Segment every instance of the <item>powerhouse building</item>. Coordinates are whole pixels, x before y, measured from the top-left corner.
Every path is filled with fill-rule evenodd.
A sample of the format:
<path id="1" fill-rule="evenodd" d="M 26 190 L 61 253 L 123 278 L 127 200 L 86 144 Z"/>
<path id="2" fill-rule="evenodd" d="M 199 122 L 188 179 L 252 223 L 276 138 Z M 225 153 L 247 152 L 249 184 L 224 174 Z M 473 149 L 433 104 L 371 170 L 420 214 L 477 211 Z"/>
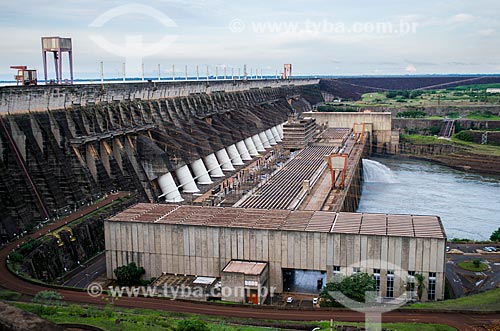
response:
<path id="1" fill-rule="evenodd" d="M 284 272 L 291 270 L 320 271 L 325 273 L 328 281 L 336 273 L 348 275 L 358 272 L 366 272 L 374 276 L 381 297 L 398 297 L 416 288 L 414 275 L 418 273 L 425 277 L 425 287 L 422 300 L 439 300 L 444 298 L 444 281 L 446 237 L 439 216 L 396 215 L 313 211 L 301 211 L 166 205 L 140 203 L 118 214 L 105 222 L 107 278 L 114 278 L 113 269 L 134 262 L 145 268 L 147 278 L 167 273 L 222 278 L 222 286 L 234 286 L 238 281 L 251 289 L 250 297 L 240 300 L 260 303 L 263 298 L 256 297 L 257 287 L 274 288 L 277 293 L 283 292 Z"/>

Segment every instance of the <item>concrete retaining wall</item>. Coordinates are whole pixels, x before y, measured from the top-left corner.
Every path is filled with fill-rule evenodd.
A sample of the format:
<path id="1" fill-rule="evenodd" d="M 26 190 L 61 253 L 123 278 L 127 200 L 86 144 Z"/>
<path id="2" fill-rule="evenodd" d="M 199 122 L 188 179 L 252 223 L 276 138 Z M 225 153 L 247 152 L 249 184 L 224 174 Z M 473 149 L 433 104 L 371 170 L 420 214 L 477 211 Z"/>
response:
<path id="1" fill-rule="evenodd" d="M 355 123 L 365 123 L 365 132 L 370 132 L 373 146 L 373 151 L 375 152 L 387 150 L 390 150 L 392 127 L 392 119 L 390 113 L 384 113 L 368 112 L 364 113 L 348 112 L 305 112 L 302 116 L 315 118 L 318 125 L 324 125 L 330 128 L 353 128 Z"/>
<path id="2" fill-rule="evenodd" d="M 441 128 L 444 120 L 414 119 L 409 119 L 394 118 L 392 121 L 392 127 L 394 131 L 399 129 L 408 132 L 423 133 L 428 132 L 431 127 L 436 127 Z M 483 121 L 475 120 L 461 119 L 456 121 L 457 125 L 464 129 L 496 129 L 500 128 L 500 121 Z"/>

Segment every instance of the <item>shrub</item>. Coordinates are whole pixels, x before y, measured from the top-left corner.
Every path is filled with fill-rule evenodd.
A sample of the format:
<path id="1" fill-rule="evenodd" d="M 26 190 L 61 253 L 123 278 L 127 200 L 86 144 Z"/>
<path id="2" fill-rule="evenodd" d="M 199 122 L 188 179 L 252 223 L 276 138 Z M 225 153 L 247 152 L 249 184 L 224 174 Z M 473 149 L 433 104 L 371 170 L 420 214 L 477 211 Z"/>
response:
<path id="1" fill-rule="evenodd" d="M 328 282 L 319 296 L 323 299 L 321 305 L 328 307 L 338 306 L 340 304 L 331 296 L 330 292 L 335 291 L 339 291 L 347 297 L 358 302 L 365 302 L 366 298 L 365 299 L 366 292 L 371 292 L 376 290 L 376 283 L 372 276 L 366 273 L 357 273 L 348 277 L 344 277 L 340 280 L 335 278 L 333 282 Z"/>
<path id="2" fill-rule="evenodd" d="M 440 130 L 440 127 L 434 126 L 433 126 L 429 128 L 429 132 L 431 135 L 435 135 L 439 134 Z"/>
<path id="3" fill-rule="evenodd" d="M 454 135 L 454 137 L 460 140 L 468 142 L 473 142 L 473 139 L 474 141 L 472 134 L 471 135 L 470 131 L 460 131 L 460 132 Z"/>
<path id="4" fill-rule="evenodd" d="M 80 306 L 75 304 L 72 304 L 68 306 L 68 311 L 70 316 L 77 316 L 82 317 L 86 315 L 86 310 Z"/>
<path id="5" fill-rule="evenodd" d="M 28 240 L 19 247 L 19 253 L 25 256 L 26 256 L 30 253 L 38 246 L 39 246 L 40 242 L 36 240 L 31 237 L 29 237 Z"/>
<path id="6" fill-rule="evenodd" d="M 20 253 L 16 251 L 15 251 L 9 254 L 9 260 L 13 263 L 22 263 L 24 260 L 24 256 Z"/>
<path id="7" fill-rule="evenodd" d="M 496 242 L 500 242 L 500 228 L 499 228 L 493 232 L 490 237 L 490 240 Z"/>
<path id="8" fill-rule="evenodd" d="M 145 273 L 144 267 L 139 267 L 134 263 L 136 262 L 132 262 L 127 265 L 119 267 L 114 270 L 115 276 L 116 274 L 118 284 L 121 286 L 129 286 L 139 284 L 141 276 Z"/>
<path id="9" fill-rule="evenodd" d="M 45 304 L 58 305 L 63 298 L 58 292 L 54 291 L 44 290 L 46 291 L 41 291 L 36 294 L 32 301 L 35 303 Z"/>
<path id="10" fill-rule="evenodd" d="M 207 323 L 198 319 L 188 319 L 179 322 L 176 329 L 178 331 L 210 331 L 210 329 Z"/>
<path id="11" fill-rule="evenodd" d="M 14 301 L 19 299 L 21 297 L 21 293 L 19 293 L 14 291 L 2 290 L 4 291 L 0 291 L 0 300 Z"/>

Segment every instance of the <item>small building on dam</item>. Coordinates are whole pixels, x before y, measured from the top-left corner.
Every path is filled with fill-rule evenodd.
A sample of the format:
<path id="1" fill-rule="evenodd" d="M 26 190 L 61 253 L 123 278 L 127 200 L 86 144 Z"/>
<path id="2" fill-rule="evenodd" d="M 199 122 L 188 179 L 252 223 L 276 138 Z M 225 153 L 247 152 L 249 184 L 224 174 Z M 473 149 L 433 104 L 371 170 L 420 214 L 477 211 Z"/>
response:
<path id="1" fill-rule="evenodd" d="M 238 297 L 222 298 L 233 301 L 263 302 L 254 289 L 261 287 L 281 293 L 287 290 L 284 284 L 289 276 L 295 272 L 322 274 L 328 281 L 337 273 L 348 275 L 359 272 L 364 272 L 374 275 L 380 295 L 385 298 L 399 297 L 416 288 L 414 274 L 423 274 L 426 283 L 422 300 L 439 300 L 444 298 L 444 281 L 446 236 L 439 217 L 429 216 L 373 214 L 315 211 L 301 211 L 168 205 L 162 204 L 138 204 L 105 221 L 106 258 L 108 278 L 114 278 L 113 270 L 132 261 L 145 268 L 145 278 L 157 277 L 163 274 L 179 274 L 222 278 L 222 287 L 237 284 L 251 287 L 249 297 Z"/>

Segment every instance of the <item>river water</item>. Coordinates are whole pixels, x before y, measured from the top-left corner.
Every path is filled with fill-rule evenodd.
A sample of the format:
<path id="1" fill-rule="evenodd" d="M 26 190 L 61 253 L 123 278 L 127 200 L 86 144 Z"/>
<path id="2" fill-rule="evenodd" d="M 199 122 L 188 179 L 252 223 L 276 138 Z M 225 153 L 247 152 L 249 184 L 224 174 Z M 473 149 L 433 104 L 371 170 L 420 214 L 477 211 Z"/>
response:
<path id="1" fill-rule="evenodd" d="M 487 240 L 492 232 L 500 227 L 500 177 L 495 177 L 468 173 L 423 161 L 398 158 L 373 158 L 368 160 L 363 160 L 364 174 L 364 180 L 361 201 L 357 212 L 371 212 L 395 214 L 436 215 L 440 216 L 448 238 L 467 238 L 479 240 Z"/>

